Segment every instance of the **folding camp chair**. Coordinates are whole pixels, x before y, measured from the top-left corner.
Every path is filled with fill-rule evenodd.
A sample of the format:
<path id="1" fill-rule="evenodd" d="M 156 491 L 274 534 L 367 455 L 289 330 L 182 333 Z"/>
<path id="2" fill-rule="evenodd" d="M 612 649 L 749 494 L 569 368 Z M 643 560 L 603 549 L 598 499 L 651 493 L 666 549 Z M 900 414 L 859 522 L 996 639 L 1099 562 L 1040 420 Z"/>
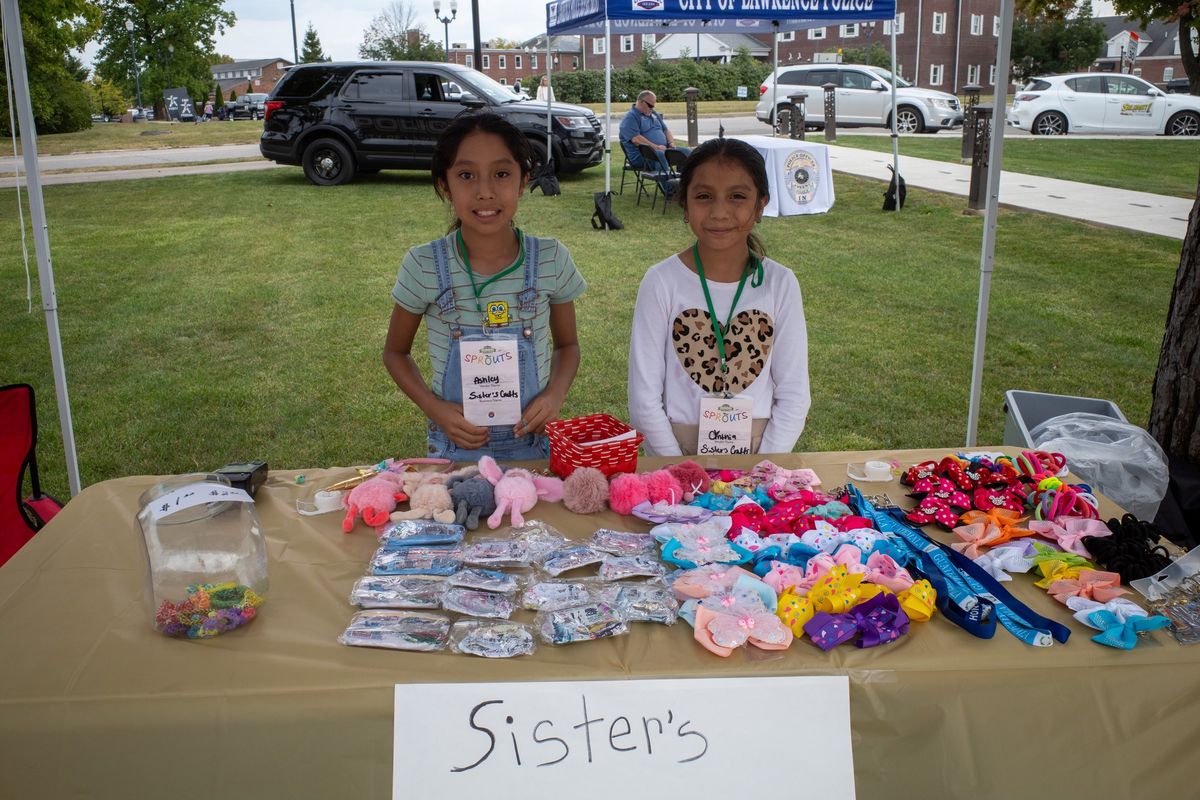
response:
<path id="1" fill-rule="evenodd" d="M 634 172 L 634 178 L 636 182 L 639 171 L 639 168 L 635 167 L 630 160 L 628 153 L 625 153 L 625 158 L 622 170 L 622 177 L 620 187 L 617 194 L 623 195 L 623 189 L 626 178 L 627 172 Z"/>
<path id="2" fill-rule="evenodd" d="M 687 159 L 687 154 L 680 150 L 671 148 L 664 152 L 669 169 L 665 179 L 656 185 L 658 190 L 662 190 L 664 198 L 663 213 L 665 215 L 669 201 L 678 198 L 680 172 Z"/>
<path id="3" fill-rule="evenodd" d="M 658 193 L 661 189 L 660 181 L 666 180 L 668 176 L 667 171 L 661 168 L 661 162 L 657 151 L 649 145 L 639 144 L 638 149 L 644 163 L 644 166 L 637 170 L 638 184 L 637 203 L 640 207 L 640 200 L 642 196 L 652 196 L 652 209 Z M 647 181 L 654 183 L 655 189 L 653 193 L 646 186 Z"/>
<path id="4" fill-rule="evenodd" d="M 62 506 L 56 499 L 41 492 L 35 454 L 37 427 L 33 388 L 26 383 L 0 387 L 0 564 L 1 566 L 61 510 Z M 26 472 L 31 482 L 31 495 L 22 497 Z"/>

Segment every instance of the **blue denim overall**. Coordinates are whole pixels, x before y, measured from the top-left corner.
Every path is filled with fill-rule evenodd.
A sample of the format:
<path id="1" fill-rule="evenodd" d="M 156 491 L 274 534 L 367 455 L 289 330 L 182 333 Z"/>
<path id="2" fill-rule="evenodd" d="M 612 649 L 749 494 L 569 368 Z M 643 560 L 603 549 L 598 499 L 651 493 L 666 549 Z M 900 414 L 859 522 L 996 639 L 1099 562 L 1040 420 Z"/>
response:
<path id="1" fill-rule="evenodd" d="M 536 351 L 534 346 L 532 325 L 537 310 L 538 240 L 528 235 L 525 239 L 524 287 L 517 297 L 518 304 L 510 309 L 510 322 L 503 325 L 462 325 L 450 276 L 451 254 L 445 237 L 432 242 L 439 293 L 436 301 L 439 317 L 450 326 L 450 339 L 445 370 L 438 395 L 447 402 L 462 403 L 460 342 L 464 336 L 483 337 L 496 334 L 516 335 L 519 366 L 519 383 L 523 409 L 540 391 Z M 431 457 L 439 457 L 461 462 L 477 460 L 484 455 L 490 455 L 499 461 L 542 460 L 549 457 L 549 442 L 544 435 L 515 436 L 511 425 L 489 426 L 489 441 L 485 447 L 477 450 L 463 449 L 453 442 L 433 421 L 428 421 L 428 452 Z"/>

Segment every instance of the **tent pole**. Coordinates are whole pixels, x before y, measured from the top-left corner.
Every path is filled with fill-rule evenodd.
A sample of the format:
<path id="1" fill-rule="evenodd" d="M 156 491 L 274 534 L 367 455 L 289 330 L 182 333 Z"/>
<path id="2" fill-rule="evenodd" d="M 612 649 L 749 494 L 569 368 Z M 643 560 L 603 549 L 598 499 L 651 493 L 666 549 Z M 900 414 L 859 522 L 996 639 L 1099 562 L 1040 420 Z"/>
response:
<path id="1" fill-rule="evenodd" d="M 547 164 L 551 163 L 553 159 L 552 142 L 552 69 L 553 65 L 551 51 L 551 40 L 549 26 L 547 24 L 546 38 L 547 103 L 546 108 L 546 142 Z"/>
<path id="2" fill-rule="evenodd" d="M 57 312 L 57 304 L 44 203 L 37 157 L 37 133 L 32 111 L 20 16 L 16 0 L 2 0 L 3 29 L 11 59 L 14 97 L 21 136 L 24 163 L 38 266 L 40 294 L 45 315 L 70 492 L 73 497 L 80 492 L 81 486 Z"/>
<path id="3" fill-rule="evenodd" d="M 772 21 L 775 28 L 773 35 L 773 68 L 772 99 L 772 109 L 771 114 L 775 124 L 773 125 L 772 136 L 777 136 L 779 132 L 779 122 L 777 118 L 778 110 L 778 105 L 777 101 L 778 95 L 779 73 L 779 39 L 778 22 Z"/>
<path id="4" fill-rule="evenodd" d="M 605 32 L 605 137 L 604 145 L 605 157 L 605 194 L 611 194 L 611 58 L 611 41 L 610 22 L 606 15 L 604 28 Z"/>
<path id="5" fill-rule="evenodd" d="M 891 105 L 892 109 L 891 122 L 891 136 L 893 160 L 893 173 L 896 177 L 898 188 L 899 186 L 899 162 L 898 135 L 896 114 L 897 104 L 897 84 L 898 80 L 897 69 L 896 42 L 896 20 L 895 15 L 892 20 L 890 41 L 891 49 L 891 71 L 892 75 L 891 88 Z M 901 209 L 899 201 L 899 190 L 897 187 L 897 201 L 894 209 L 897 214 Z"/>
<path id="6" fill-rule="evenodd" d="M 980 260 L 980 284 L 966 438 L 966 447 L 975 447 L 977 433 L 991 280 L 993 268 L 1004 135 L 1007 101 L 1014 8 L 1014 0 L 1001 0 L 1001 30 L 997 48 L 996 69 L 997 79 L 994 91 L 994 107 L 988 165 L 985 219 Z"/>

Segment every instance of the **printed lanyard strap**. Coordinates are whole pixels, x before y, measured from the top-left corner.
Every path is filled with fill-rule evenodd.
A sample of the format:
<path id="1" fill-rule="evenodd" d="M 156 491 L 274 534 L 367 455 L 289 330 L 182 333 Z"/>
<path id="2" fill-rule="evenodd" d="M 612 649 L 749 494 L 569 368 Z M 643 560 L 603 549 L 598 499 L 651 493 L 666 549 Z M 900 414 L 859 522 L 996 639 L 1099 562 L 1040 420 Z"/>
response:
<path id="1" fill-rule="evenodd" d="M 484 314 L 480 298 L 489 285 L 521 268 L 525 260 L 525 250 L 524 237 L 519 228 L 515 230 L 519 245 L 519 254 L 517 259 L 513 264 L 496 274 L 491 276 L 479 286 L 476 283 L 460 228 L 456 232 L 456 243 L 470 280 L 476 303 L 476 307 L 480 314 Z"/>
<path id="2" fill-rule="evenodd" d="M 700 280 L 710 316 L 710 320 L 717 342 L 720 360 L 720 367 L 722 372 L 728 372 L 724 334 L 724 330 L 728 328 L 748 277 L 753 271 L 756 277 L 751 286 L 760 286 L 763 279 L 763 272 L 762 263 L 752 255 L 748 258 L 746 268 L 743 272 L 723 327 L 717 316 L 708 286 L 698 248 L 698 241 L 692 247 L 694 261 Z"/>

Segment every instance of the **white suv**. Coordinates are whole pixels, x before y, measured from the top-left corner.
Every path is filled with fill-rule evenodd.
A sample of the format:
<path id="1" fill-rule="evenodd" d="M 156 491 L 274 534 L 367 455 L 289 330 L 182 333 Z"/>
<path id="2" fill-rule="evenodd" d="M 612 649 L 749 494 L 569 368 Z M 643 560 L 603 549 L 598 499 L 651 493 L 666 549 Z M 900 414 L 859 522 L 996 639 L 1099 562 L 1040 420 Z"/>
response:
<path id="1" fill-rule="evenodd" d="M 891 74 L 887 69 L 863 65 L 839 64 L 814 64 L 779 68 L 774 75 L 769 75 L 760 88 L 760 99 L 756 109 L 757 119 L 772 126 L 776 117 L 772 104 L 775 76 L 779 77 L 780 84 L 775 103 L 782 119 L 791 110 L 787 95 L 799 89 L 807 90 L 806 111 L 808 126 L 823 127 L 824 83 L 835 83 L 836 121 L 838 126 L 891 126 Z M 958 99 L 952 94 L 915 87 L 902 79 L 897 80 L 897 130 L 902 133 L 935 132 L 942 129 L 949 129 L 962 124 L 963 114 Z"/>

